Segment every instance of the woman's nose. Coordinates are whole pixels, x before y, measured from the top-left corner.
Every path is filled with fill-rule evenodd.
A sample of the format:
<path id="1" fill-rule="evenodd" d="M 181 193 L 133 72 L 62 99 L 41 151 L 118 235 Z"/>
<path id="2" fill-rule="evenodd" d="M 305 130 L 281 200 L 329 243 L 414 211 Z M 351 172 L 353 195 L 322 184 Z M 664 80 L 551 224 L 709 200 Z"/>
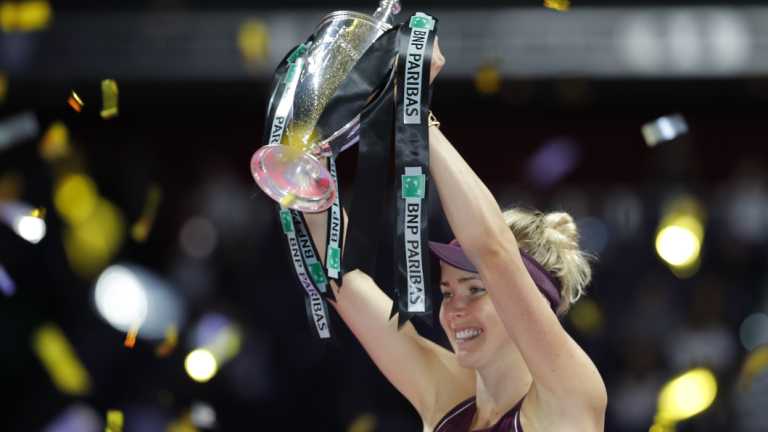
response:
<path id="1" fill-rule="evenodd" d="M 463 318 L 467 316 L 466 309 L 462 306 L 458 307 L 454 307 L 449 310 L 449 316 L 452 318 Z"/>

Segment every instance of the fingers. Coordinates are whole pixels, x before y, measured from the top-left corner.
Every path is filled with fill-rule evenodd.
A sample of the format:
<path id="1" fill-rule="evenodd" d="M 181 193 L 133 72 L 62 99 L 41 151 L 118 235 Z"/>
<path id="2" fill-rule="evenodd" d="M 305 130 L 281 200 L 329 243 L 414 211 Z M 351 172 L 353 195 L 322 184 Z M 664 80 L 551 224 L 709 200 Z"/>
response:
<path id="1" fill-rule="evenodd" d="M 430 82 L 431 84 L 445 65 L 445 58 L 443 55 L 438 43 L 438 37 L 436 37 L 434 41 L 432 54 L 432 58 L 430 70 Z"/>

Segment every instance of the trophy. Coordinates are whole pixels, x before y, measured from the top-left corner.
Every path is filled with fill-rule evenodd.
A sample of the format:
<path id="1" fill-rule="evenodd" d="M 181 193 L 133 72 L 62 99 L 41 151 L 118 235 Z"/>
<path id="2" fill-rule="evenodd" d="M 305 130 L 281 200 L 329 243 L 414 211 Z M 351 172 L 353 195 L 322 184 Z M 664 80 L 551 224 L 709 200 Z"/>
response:
<path id="1" fill-rule="evenodd" d="M 382 0 L 373 16 L 349 11 L 338 11 L 324 17 L 307 43 L 299 46 L 292 54 L 283 80 L 277 82 L 269 104 L 268 116 L 273 122 L 269 127 L 268 144 L 260 148 L 251 158 L 251 171 L 256 182 L 265 193 L 284 207 L 305 212 L 319 212 L 327 210 L 336 199 L 337 189 L 331 175 L 319 159 L 337 154 L 358 142 L 360 129 L 360 113 L 349 113 L 351 118 L 337 118 L 329 124 L 317 124 L 329 103 L 365 52 L 381 35 L 393 26 L 393 16 L 401 10 L 398 0 Z"/>
<path id="2" fill-rule="evenodd" d="M 372 276 L 376 268 L 376 256 L 387 201 L 395 214 L 392 232 L 396 265 L 392 286 L 396 294 L 392 312 L 398 311 L 400 325 L 416 314 L 431 316 L 431 301 L 426 289 L 429 285 L 427 241 L 428 237 L 428 139 L 427 122 L 431 92 L 429 73 L 437 19 L 419 11 L 406 22 L 395 25 L 393 17 L 401 9 L 398 0 L 381 0 L 373 16 L 344 10 L 326 15 L 309 38 L 290 52 L 277 68 L 266 116 L 265 143 L 252 157 L 250 167 L 255 181 L 266 194 L 280 204 L 279 217 L 295 274 L 306 295 L 305 303 L 308 319 L 320 339 L 331 338 L 328 308 L 324 300 L 335 296 L 327 279 L 333 279 L 340 288 L 344 273 L 358 269 Z M 346 208 L 351 221 L 345 230 L 335 165 L 336 156 L 354 145 L 359 149 L 353 199 Z M 319 256 L 305 223 L 304 212 L 322 212 L 328 210 L 325 260 Z"/>

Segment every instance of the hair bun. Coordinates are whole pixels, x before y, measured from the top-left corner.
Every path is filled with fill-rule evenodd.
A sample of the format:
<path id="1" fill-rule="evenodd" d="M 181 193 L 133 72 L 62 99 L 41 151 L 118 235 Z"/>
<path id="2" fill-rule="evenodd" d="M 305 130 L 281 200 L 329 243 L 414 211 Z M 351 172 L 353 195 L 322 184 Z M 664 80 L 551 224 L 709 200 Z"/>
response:
<path id="1" fill-rule="evenodd" d="M 573 249 L 578 248 L 579 236 L 578 229 L 573 219 L 568 213 L 562 212 L 553 212 L 543 215 L 542 222 L 544 229 L 544 237 L 557 247 L 565 249 Z"/>

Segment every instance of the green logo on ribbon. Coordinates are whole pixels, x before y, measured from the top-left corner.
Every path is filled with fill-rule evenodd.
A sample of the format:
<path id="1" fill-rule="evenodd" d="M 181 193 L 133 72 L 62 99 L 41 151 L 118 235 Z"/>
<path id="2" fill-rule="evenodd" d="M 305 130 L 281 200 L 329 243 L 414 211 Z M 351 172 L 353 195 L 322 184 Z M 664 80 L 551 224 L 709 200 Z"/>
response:
<path id="1" fill-rule="evenodd" d="M 422 13 L 418 13 L 412 17 L 411 16 L 410 23 L 410 27 L 415 29 L 419 29 L 431 31 L 434 29 L 434 20 L 428 15 Z"/>
<path id="2" fill-rule="evenodd" d="M 328 263 L 328 267 L 334 269 L 338 271 L 340 268 L 340 249 L 336 247 L 330 247 L 329 252 Z"/>
<path id="3" fill-rule="evenodd" d="M 294 230 L 292 221 L 292 217 L 289 210 L 280 210 L 280 219 L 282 227 L 284 233 L 292 233 Z"/>
<path id="4" fill-rule="evenodd" d="M 425 195 L 425 175 L 421 174 L 422 175 L 402 175 L 402 197 L 405 199 L 411 198 L 424 199 Z"/>
<path id="5" fill-rule="evenodd" d="M 323 268 L 321 264 L 316 262 L 310 265 L 309 268 L 310 274 L 316 285 L 323 285 L 327 283 L 325 273 Z"/>

